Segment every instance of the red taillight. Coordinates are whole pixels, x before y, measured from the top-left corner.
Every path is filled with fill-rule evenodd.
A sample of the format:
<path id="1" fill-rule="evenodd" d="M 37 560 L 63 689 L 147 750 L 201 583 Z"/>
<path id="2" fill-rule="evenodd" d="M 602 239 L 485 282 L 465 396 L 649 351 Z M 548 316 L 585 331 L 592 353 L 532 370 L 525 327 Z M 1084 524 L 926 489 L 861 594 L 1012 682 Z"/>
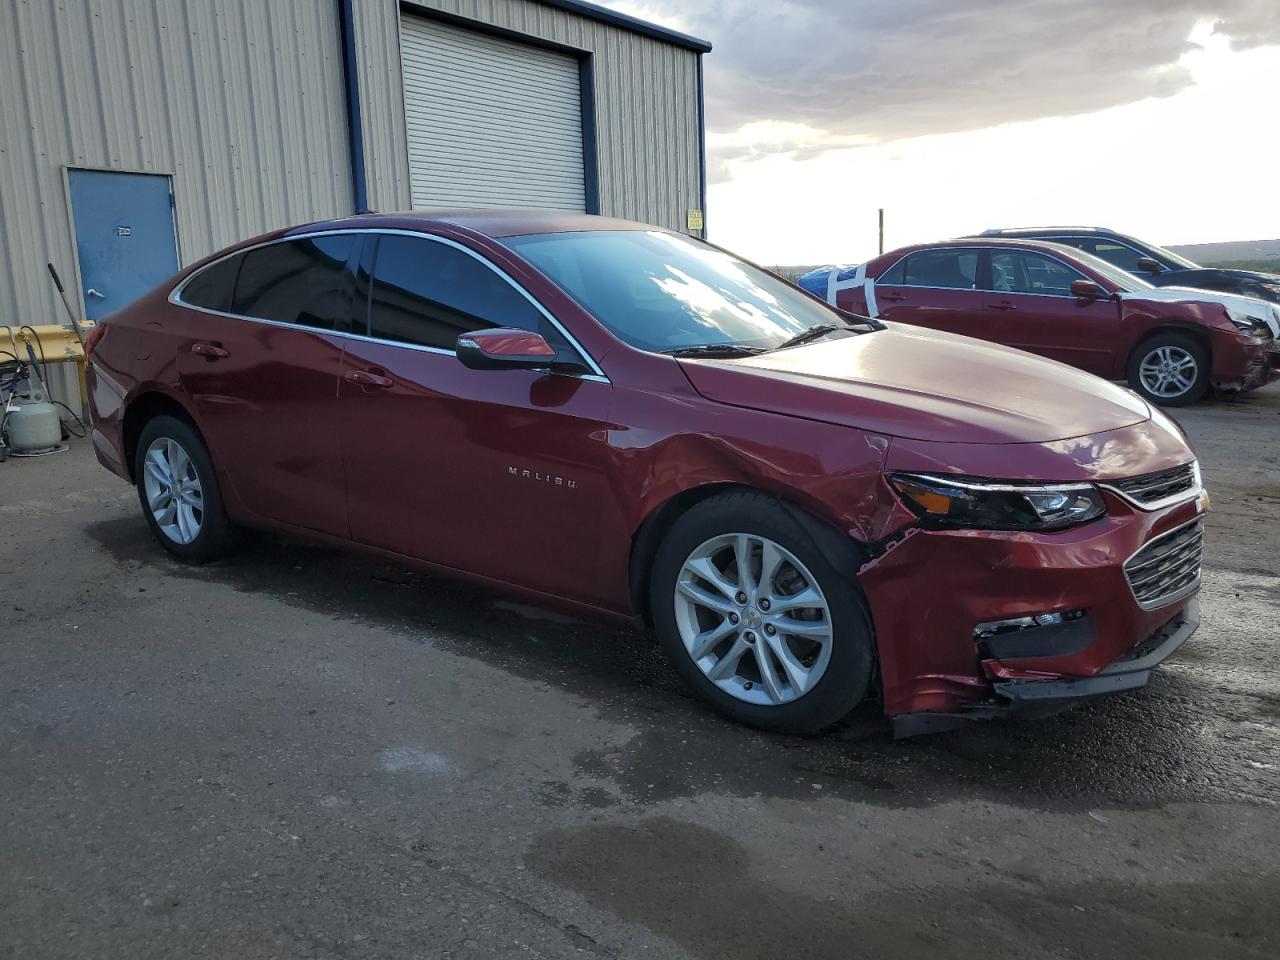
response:
<path id="1" fill-rule="evenodd" d="M 103 323 L 99 323 L 90 329 L 85 339 L 85 352 L 87 358 L 102 339 L 106 332 L 106 325 Z"/>

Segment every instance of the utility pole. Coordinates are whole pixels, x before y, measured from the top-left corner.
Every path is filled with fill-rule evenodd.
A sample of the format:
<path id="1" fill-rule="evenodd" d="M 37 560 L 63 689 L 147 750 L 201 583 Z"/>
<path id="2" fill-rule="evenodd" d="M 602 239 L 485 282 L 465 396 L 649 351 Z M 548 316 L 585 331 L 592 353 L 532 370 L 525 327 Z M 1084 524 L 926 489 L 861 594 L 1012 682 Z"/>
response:
<path id="1" fill-rule="evenodd" d="M 879 254 L 885 253 L 884 238 L 885 212 L 884 208 L 879 208 Z"/>

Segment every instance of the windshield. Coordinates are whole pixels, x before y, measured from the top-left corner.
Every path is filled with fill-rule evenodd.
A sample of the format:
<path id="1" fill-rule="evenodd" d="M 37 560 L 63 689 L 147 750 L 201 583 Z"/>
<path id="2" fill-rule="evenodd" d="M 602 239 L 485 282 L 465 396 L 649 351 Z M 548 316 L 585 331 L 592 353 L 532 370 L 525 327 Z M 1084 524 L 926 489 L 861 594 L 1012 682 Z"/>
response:
<path id="1" fill-rule="evenodd" d="M 1200 265 L 1195 263 L 1190 260 L 1167 249 L 1153 244 L 1145 244 L 1149 249 L 1155 253 L 1158 257 L 1174 263 L 1185 269 L 1200 269 Z"/>
<path id="2" fill-rule="evenodd" d="M 765 271 L 705 244 L 681 235 L 657 231 L 587 231 L 508 237 L 502 241 L 545 273 L 618 337 L 635 347 L 659 353 L 703 347 L 772 349 L 816 326 L 848 326 L 841 314 Z"/>
<path id="3" fill-rule="evenodd" d="M 1051 244 L 1059 249 L 1064 254 L 1101 275 L 1116 286 L 1120 292 L 1133 293 L 1153 289 L 1153 285 L 1137 276 L 1114 265 L 1095 255 L 1076 248 L 1060 244 Z"/>

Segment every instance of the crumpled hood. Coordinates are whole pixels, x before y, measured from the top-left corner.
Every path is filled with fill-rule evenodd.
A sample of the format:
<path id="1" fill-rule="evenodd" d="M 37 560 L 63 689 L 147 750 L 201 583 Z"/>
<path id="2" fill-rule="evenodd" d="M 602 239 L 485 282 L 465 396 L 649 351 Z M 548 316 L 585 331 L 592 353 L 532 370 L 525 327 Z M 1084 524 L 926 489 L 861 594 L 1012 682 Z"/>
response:
<path id="1" fill-rule="evenodd" d="M 1268 325 L 1274 338 L 1280 336 L 1280 308 L 1261 299 L 1234 294 L 1176 286 L 1166 286 L 1130 293 L 1118 294 L 1122 300 L 1141 300 L 1157 302 L 1205 302 L 1218 303 L 1236 312 L 1260 319 Z"/>
<path id="2" fill-rule="evenodd" d="M 741 359 L 679 361 L 695 389 L 710 400 L 736 406 L 829 422 L 902 438 L 958 443 L 1043 443 L 1108 431 L 1149 420 L 1151 410 L 1138 396 L 1090 374 L 1024 352 L 964 337 L 890 322 L 883 331 L 816 342 L 809 345 Z"/>

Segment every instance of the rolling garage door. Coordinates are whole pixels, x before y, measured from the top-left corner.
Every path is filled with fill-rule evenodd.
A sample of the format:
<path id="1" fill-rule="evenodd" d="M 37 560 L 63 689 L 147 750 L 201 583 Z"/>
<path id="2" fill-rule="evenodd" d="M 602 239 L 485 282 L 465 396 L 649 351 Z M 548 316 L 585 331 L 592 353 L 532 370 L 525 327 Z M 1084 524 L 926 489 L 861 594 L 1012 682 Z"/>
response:
<path id="1" fill-rule="evenodd" d="M 519 206 L 585 211 L 579 64 L 577 58 L 418 17 L 404 16 L 402 20 L 402 52 L 411 188 L 414 208 L 446 206 Z"/>

